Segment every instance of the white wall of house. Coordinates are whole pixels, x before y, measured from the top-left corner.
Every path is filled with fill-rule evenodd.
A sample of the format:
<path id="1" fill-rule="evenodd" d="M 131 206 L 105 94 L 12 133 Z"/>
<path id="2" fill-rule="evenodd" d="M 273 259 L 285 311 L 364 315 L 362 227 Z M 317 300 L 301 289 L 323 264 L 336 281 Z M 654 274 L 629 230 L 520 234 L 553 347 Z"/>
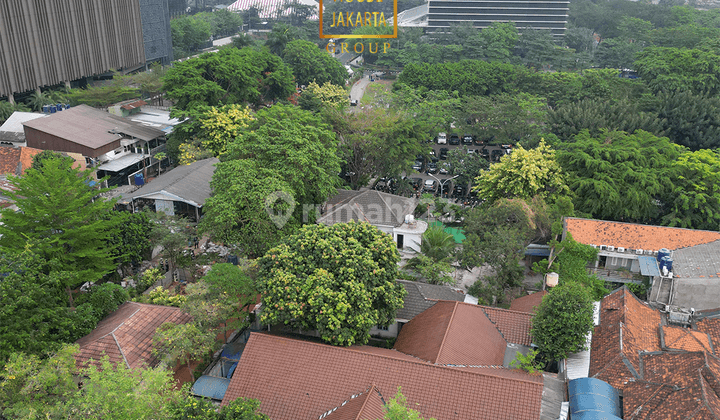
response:
<path id="1" fill-rule="evenodd" d="M 369 332 L 371 336 L 375 337 L 390 338 L 396 338 L 399 333 L 399 326 L 398 322 L 394 322 L 394 323 L 388 326 L 387 329 L 380 329 L 377 325 L 371 328 Z"/>

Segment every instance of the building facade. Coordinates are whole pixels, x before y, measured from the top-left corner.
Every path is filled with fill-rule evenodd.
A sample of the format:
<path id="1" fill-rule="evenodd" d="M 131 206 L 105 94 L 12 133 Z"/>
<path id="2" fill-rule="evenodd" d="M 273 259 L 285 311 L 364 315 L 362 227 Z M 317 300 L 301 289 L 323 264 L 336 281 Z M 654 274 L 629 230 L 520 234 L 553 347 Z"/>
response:
<path id="1" fill-rule="evenodd" d="M 0 97 L 7 96 L 12 102 L 14 94 L 73 81 L 115 70 L 130 71 L 141 67 L 149 60 L 172 59 L 172 45 L 170 36 L 168 0 L 29 0 L 0 2 L 0 58 L 4 65 L 4 71 L 0 72 Z"/>

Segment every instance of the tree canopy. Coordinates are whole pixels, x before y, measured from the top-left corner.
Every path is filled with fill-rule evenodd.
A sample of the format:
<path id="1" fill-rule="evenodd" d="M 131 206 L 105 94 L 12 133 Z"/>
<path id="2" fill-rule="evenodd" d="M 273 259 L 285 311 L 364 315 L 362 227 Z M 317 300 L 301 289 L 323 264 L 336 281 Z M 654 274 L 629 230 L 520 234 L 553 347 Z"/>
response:
<path id="1" fill-rule="evenodd" d="M 6 193 L 13 200 L 20 211 L 6 209 L 2 211 L 3 224 L 0 228 L 0 246 L 8 250 L 23 251 L 27 241 L 34 240 L 33 251 L 52 264 L 53 271 L 65 273 L 63 282 L 68 292 L 83 283 L 96 281 L 116 268 L 114 250 L 116 244 L 112 240 L 117 233 L 119 219 L 110 215 L 115 202 L 96 197 L 108 189 L 98 189 L 92 185 L 97 182 L 91 174 L 92 170 L 81 171 L 72 167 L 73 161 L 68 159 L 52 158 L 43 160 L 42 170 L 29 168 L 22 177 L 9 177 L 14 190 Z"/>
<path id="2" fill-rule="evenodd" d="M 175 115 L 185 115 L 186 112 L 203 105 L 218 106 L 229 104 L 248 104 L 257 106 L 264 103 L 287 98 L 295 91 L 291 70 L 276 56 L 265 50 L 258 51 L 252 48 L 227 48 L 214 53 L 207 53 L 178 63 L 165 74 L 164 87 L 168 97 L 175 102 L 173 109 Z"/>
<path id="3" fill-rule="evenodd" d="M 322 85 L 328 82 L 337 86 L 344 86 L 345 82 L 348 77 L 348 73 L 342 63 L 331 56 L 324 50 L 319 48 L 315 43 L 304 40 L 295 40 L 287 43 L 282 53 L 283 60 L 292 70 L 295 80 L 298 85 L 308 85 L 312 82 Z"/>
<path id="4" fill-rule="evenodd" d="M 402 306 L 405 290 L 396 280 L 399 255 L 391 237 L 369 224 L 352 222 L 347 224 L 323 225 L 307 225 L 283 243 L 271 249 L 258 261 L 259 273 L 259 287 L 262 294 L 263 311 L 261 320 L 265 324 L 283 324 L 303 330 L 317 330 L 323 340 L 336 345 L 364 344 L 369 339 L 369 329 L 376 325 L 388 325 L 394 321 L 396 310 Z"/>
<path id="5" fill-rule="evenodd" d="M 560 278 L 560 284 L 552 289 L 543 299 L 532 321 L 531 334 L 533 340 L 547 360 L 558 361 L 566 358 L 569 354 L 585 350 L 586 346 L 587 334 L 593 329 L 593 305 L 588 289 L 582 284 L 571 280 Z"/>
<path id="6" fill-rule="evenodd" d="M 502 158 L 500 162 L 491 166 L 489 170 L 482 173 L 476 178 L 476 190 L 479 196 L 492 203 L 501 198 L 518 198 L 529 201 L 532 197 L 538 196 L 552 203 L 557 197 L 566 196 L 569 192 L 562 169 L 555 159 L 555 151 L 542 141 L 536 149 L 525 150 L 522 146 L 515 147 L 511 154 Z"/>

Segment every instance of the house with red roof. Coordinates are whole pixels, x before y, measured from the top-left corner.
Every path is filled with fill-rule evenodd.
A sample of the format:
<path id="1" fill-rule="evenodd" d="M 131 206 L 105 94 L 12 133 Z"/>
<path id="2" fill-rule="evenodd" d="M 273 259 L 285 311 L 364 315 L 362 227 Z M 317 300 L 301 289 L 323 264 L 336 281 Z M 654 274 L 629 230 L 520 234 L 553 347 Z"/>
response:
<path id="1" fill-rule="evenodd" d="M 595 329 L 592 340 L 590 376 L 607 382 L 620 392 L 623 397 L 624 419 L 720 419 L 720 360 L 717 349 L 720 344 L 720 320 L 716 311 L 701 319 L 679 324 L 668 314 L 664 314 L 638 299 L 625 286 L 606 296 L 601 302 L 600 323 Z"/>
<path id="2" fill-rule="evenodd" d="M 594 267 L 590 267 L 600 278 L 619 283 L 638 282 L 635 276 L 640 275 L 652 280 L 652 289 L 648 296 L 648 301 L 690 309 L 703 310 L 716 308 L 718 304 L 715 297 L 720 295 L 720 232 L 597 220 L 577 218 L 564 218 L 564 236 L 570 233 L 577 242 L 592 246 L 598 249 L 598 257 Z M 666 252 L 669 259 L 668 271 L 662 269 L 663 263 L 657 260 Z"/>
<path id="3" fill-rule="evenodd" d="M 542 291 L 531 293 L 525 296 L 519 297 L 512 301 L 509 309 L 515 311 L 529 313 L 536 313 L 537 308 L 541 303 L 543 298 L 547 293 L 547 291 L 543 290 Z"/>
<path id="4" fill-rule="evenodd" d="M 191 316 L 175 307 L 147 304 L 128 301 L 124 303 L 115 311 L 102 320 L 92 332 L 76 341 L 80 348 L 79 353 L 75 355 L 76 361 L 81 366 L 92 364 L 99 365 L 97 361 L 106 355 L 113 364 L 122 364 L 131 369 L 139 367 L 156 367 L 159 363 L 159 359 L 152 354 L 152 340 L 157 328 L 164 323 L 169 322 L 183 324 L 191 321 Z"/>
<path id="5" fill-rule="evenodd" d="M 274 420 L 331 419 L 382 419 L 382 406 L 401 389 L 409 405 L 424 416 L 438 419 L 541 419 L 554 420 L 558 418 L 564 398 L 564 383 L 551 374 L 531 374 L 508 367 L 508 358 L 530 344 L 529 329 L 531 314 L 452 301 L 440 300 L 407 323 L 402 329 L 393 349 L 364 346 L 339 347 L 264 333 L 251 333 L 222 403 L 227 404 L 237 398 L 255 398 L 261 402 L 260 410 Z"/>

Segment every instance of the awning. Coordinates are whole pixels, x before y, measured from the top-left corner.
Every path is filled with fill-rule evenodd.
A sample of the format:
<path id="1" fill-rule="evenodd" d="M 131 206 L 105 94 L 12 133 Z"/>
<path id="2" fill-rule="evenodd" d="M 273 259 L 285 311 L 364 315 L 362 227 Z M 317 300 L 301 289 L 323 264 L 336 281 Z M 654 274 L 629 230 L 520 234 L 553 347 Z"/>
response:
<path id="1" fill-rule="evenodd" d="M 453 236 L 454 240 L 456 244 L 460 244 L 467 238 L 462 228 L 458 228 L 446 227 L 442 222 L 438 221 L 433 221 L 435 222 L 430 223 L 430 227 L 434 227 L 438 226 L 443 227 L 444 231 L 445 232 Z"/>
<path id="2" fill-rule="evenodd" d="M 644 276 L 652 276 L 650 277 L 660 276 L 661 274 L 659 270 L 656 258 L 651 256 L 639 256 L 638 260 L 640 268 L 640 273 Z"/>
<path id="3" fill-rule="evenodd" d="M 96 168 L 98 170 L 102 170 L 110 172 L 118 172 L 141 161 L 146 157 L 150 157 L 150 155 L 137 154 L 133 153 L 134 154 L 129 154 L 108 162 L 101 165 Z"/>
<path id="4" fill-rule="evenodd" d="M 220 401 L 223 399 L 228 387 L 230 383 L 230 379 L 203 375 L 194 383 L 191 389 L 191 393 L 198 396 L 209 398 Z"/>

